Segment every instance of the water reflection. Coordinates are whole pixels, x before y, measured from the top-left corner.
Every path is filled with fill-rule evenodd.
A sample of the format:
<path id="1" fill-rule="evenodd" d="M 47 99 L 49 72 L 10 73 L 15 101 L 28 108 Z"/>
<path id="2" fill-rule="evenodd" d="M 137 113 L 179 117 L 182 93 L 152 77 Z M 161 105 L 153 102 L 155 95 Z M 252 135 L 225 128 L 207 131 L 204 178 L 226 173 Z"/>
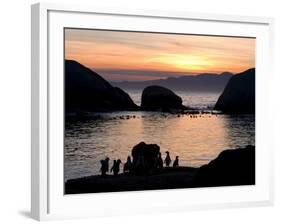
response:
<path id="1" fill-rule="evenodd" d="M 188 115 L 182 115 L 180 116 L 162 113 L 152 112 L 120 112 L 105 114 L 97 119 L 69 121 L 66 123 L 65 136 L 65 179 L 75 178 L 99 173 L 100 163 L 99 161 L 107 156 L 111 158 L 110 166 L 113 160 L 119 158 L 124 162 L 130 153 L 133 146 L 142 141 L 158 144 L 161 148 L 162 152 L 169 150 L 173 161 L 177 154 L 180 158 L 180 165 L 189 166 L 201 166 L 217 156 L 224 149 L 240 147 L 249 144 L 255 144 L 255 121 L 253 115 L 242 115 L 238 116 L 222 115 L 214 115 L 206 114 L 193 118 Z M 126 115 L 135 116 L 127 119 Z"/>

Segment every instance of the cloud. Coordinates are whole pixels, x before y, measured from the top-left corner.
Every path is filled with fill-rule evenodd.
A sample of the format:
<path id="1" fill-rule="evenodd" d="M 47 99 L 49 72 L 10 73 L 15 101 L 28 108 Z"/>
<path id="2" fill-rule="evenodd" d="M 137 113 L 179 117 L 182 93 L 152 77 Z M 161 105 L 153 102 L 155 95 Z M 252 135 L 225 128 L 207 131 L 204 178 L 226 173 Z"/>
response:
<path id="1" fill-rule="evenodd" d="M 167 34 L 135 32 L 124 32 L 96 30 L 76 29 L 65 29 L 65 54 L 66 58 L 76 60 L 85 65 L 95 70 L 106 71 L 116 71 L 106 74 L 109 75 L 117 74 L 121 77 L 122 74 L 126 76 L 140 74 L 145 77 L 154 76 L 161 77 L 167 74 L 178 74 L 210 72 L 216 72 L 230 71 L 235 73 L 251 67 L 255 67 L 255 38 L 246 38 L 226 37 L 173 34 Z M 154 71 L 149 73 L 145 71 Z"/>

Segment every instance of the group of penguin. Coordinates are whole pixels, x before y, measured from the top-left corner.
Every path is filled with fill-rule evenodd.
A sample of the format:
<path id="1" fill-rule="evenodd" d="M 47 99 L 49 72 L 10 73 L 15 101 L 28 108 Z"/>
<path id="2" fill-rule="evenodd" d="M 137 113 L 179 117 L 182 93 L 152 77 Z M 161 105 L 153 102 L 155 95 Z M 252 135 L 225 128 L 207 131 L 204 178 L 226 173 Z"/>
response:
<path id="1" fill-rule="evenodd" d="M 166 167 L 169 167 L 172 161 L 170 155 L 168 151 L 166 151 L 166 156 L 164 160 L 163 162 L 163 160 L 160 151 L 157 158 L 156 165 L 157 168 L 163 168 L 163 164 L 165 164 Z M 109 157 L 107 157 L 103 160 L 100 160 L 101 166 L 100 171 L 102 176 L 105 176 L 108 171 L 109 173 Z M 113 175 L 115 176 L 119 174 L 120 170 L 120 164 L 123 162 L 119 159 L 117 160 L 113 160 L 113 164 L 110 170 L 111 174 L 113 171 Z M 128 155 L 127 160 L 123 167 L 123 173 L 130 172 L 133 166 L 133 165 L 130 155 L 129 157 Z M 179 156 L 176 156 L 176 157 L 173 163 L 173 167 L 178 167 L 179 165 Z"/>

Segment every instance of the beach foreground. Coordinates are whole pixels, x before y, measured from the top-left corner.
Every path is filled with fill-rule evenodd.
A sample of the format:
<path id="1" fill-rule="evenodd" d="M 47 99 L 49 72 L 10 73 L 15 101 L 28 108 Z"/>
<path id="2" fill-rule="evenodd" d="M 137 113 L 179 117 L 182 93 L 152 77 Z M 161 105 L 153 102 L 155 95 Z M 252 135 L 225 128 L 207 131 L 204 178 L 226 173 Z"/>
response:
<path id="1" fill-rule="evenodd" d="M 107 192 L 132 191 L 144 190 L 169 189 L 191 187 L 192 180 L 197 173 L 199 168 L 183 167 L 179 167 L 175 168 L 169 167 L 171 168 L 164 168 L 151 175 L 140 176 L 136 176 L 128 174 L 121 174 L 117 176 L 109 175 L 103 177 L 98 175 L 92 176 L 76 179 L 70 180 L 66 182 L 66 194 L 88 193 Z"/>
<path id="2" fill-rule="evenodd" d="M 153 173 L 144 175 L 136 175 L 127 173 L 116 176 L 109 175 L 103 176 L 98 175 L 68 180 L 65 184 L 65 194 L 91 193 L 112 192 L 130 191 L 171 189 L 199 187 L 203 187 L 249 185 L 255 185 L 255 146 L 246 146 L 245 148 L 241 148 L 222 151 L 215 159 L 199 168 L 185 167 L 167 167 L 155 170 Z"/>

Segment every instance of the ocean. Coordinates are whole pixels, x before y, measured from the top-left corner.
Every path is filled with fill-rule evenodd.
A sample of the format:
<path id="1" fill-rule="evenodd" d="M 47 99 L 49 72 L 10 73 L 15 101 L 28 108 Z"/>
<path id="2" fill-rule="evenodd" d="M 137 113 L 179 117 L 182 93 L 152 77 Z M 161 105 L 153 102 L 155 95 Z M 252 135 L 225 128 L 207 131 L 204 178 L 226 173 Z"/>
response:
<path id="1" fill-rule="evenodd" d="M 214 106 L 220 94 L 221 93 L 213 92 L 196 92 L 176 91 L 172 91 L 174 92 L 181 97 L 183 101 L 183 105 L 190 107 L 188 108 L 201 109 L 212 109 Z M 140 90 L 136 90 L 126 89 L 125 90 L 130 96 L 135 103 L 140 106 L 141 104 L 141 94 L 142 94 Z"/>
<path id="2" fill-rule="evenodd" d="M 164 159 L 164 151 L 169 151 L 172 159 L 179 155 L 179 166 L 186 166 L 199 167 L 217 157 L 220 152 L 226 149 L 232 149 L 249 145 L 255 145 L 255 115 L 241 115 L 205 114 L 199 115 L 195 118 L 188 115 L 180 115 L 157 112 L 140 112 L 142 111 L 131 112 L 121 111 L 123 112 L 102 113 L 98 114 L 92 119 L 88 119 L 67 121 L 65 125 L 65 145 L 64 168 L 65 180 L 86 176 L 99 174 L 100 166 L 100 160 L 109 157 L 111 166 L 114 159 L 120 159 L 125 162 L 133 147 L 140 142 L 159 144 Z M 214 106 L 220 94 L 221 93 L 193 92 L 176 91 L 177 94 L 182 97 L 184 105 L 203 110 L 211 110 Z M 141 99 L 141 91 L 126 90 L 129 94 L 136 104 L 140 105 Z"/>

